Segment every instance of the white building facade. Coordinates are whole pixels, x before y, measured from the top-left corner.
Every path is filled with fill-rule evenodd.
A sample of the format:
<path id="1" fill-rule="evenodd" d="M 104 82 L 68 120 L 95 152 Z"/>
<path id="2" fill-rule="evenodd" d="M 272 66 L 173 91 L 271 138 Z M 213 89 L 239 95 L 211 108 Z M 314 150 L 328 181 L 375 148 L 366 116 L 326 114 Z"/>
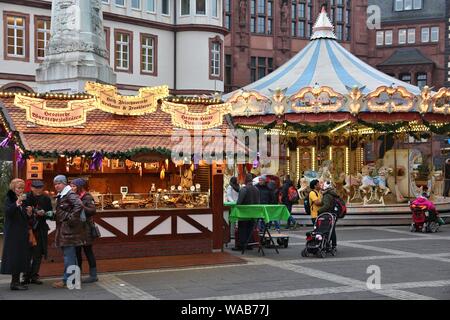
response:
<path id="1" fill-rule="evenodd" d="M 109 62 L 117 76 L 117 87 L 122 94 L 134 94 L 140 87 L 168 85 L 172 94 L 182 95 L 209 94 L 215 92 L 223 92 L 224 86 L 223 76 L 224 35 L 228 32 L 223 26 L 222 0 L 102 0 L 103 22 L 107 47 L 109 51 Z M 51 0 L 22 0 L 19 5 L 15 0 L 0 0 L 0 78 L 0 91 L 13 90 L 36 91 L 35 71 L 39 64 L 44 59 L 45 49 L 51 36 Z"/>

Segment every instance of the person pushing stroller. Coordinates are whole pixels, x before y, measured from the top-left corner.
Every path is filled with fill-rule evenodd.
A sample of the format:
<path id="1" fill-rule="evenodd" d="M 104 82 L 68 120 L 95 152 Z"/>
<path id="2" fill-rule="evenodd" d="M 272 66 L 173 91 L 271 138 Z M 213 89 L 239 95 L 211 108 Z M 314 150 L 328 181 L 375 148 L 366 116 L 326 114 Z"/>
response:
<path id="1" fill-rule="evenodd" d="M 411 232 L 419 231 L 426 232 L 437 232 L 440 225 L 444 223 L 440 218 L 435 205 L 428 198 L 428 193 L 424 192 L 419 196 L 412 202 L 410 206 L 412 213 L 412 223 L 410 229 Z"/>
<path id="2" fill-rule="evenodd" d="M 319 217 L 322 213 L 334 213 L 335 201 L 335 199 L 340 197 L 336 193 L 335 189 L 330 181 L 326 181 L 328 182 L 325 182 L 322 188 L 323 192 L 322 199 L 322 206 L 319 208 L 318 213 Z M 331 233 L 332 250 L 335 252 L 337 248 L 337 240 L 335 228 L 335 224 L 334 223 Z M 335 216 L 337 222 L 337 215 L 336 217 Z"/>

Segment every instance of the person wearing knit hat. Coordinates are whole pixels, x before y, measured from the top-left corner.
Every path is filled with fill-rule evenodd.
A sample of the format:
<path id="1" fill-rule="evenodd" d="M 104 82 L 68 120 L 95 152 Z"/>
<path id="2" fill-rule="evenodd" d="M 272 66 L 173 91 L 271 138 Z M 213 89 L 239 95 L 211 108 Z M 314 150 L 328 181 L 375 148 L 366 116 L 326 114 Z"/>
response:
<path id="1" fill-rule="evenodd" d="M 86 190 L 86 180 L 81 178 L 77 178 L 70 182 L 71 190 L 77 194 L 82 202 L 84 215 L 84 221 L 83 221 L 85 237 L 85 244 L 76 248 L 77 261 L 81 273 L 82 263 L 82 248 L 89 263 L 89 277 L 82 279 L 82 283 L 90 283 L 98 281 L 96 263 L 96 261 L 92 246 L 95 239 L 98 235 L 93 235 L 93 230 L 95 230 L 95 224 L 93 218 L 96 212 L 96 208 L 93 196 L 88 192 Z"/>
<path id="2" fill-rule="evenodd" d="M 80 178 L 77 178 L 75 179 L 70 183 L 74 185 L 79 189 L 84 188 L 86 184 L 86 181 L 84 179 Z"/>
<path id="3" fill-rule="evenodd" d="M 66 176 L 62 175 L 57 175 L 54 179 L 54 184 L 60 183 L 65 185 L 69 185 L 68 184 Z"/>
<path id="4" fill-rule="evenodd" d="M 334 212 L 335 200 L 335 199 L 340 197 L 337 193 L 331 181 L 326 181 L 323 185 L 322 189 L 323 191 L 322 202 L 322 206 L 318 211 L 318 215 L 322 214 L 323 213 L 330 213 Z M 331 236 L 332 245 L 333 249 L 336 249 L 337 244 L 337 240 L 335 228 L 335 225 L 334 225 Z"/>
<path id="5" fill-rule="evenodd" d="M 67 281 L 71 275 L 67 271 L 70 266 L 77 265 L 76 247 L 84 245 L 86 241 L 85 237 L 84 226 L 81 220 L 81 213 L 83 209 L 83 205 L 78 195 L 72 191 L 72 188 L 67 183 L 67 178 L 63 175 L 59 175 L 54 178 L 54 185 L 55 189 L 58 193 L 56 203 L 56 221 L 55 242 L 56 246 L 62 249 L 64 257 L 64 268 L 63 279 L 52 284 L 54 288 L 67 288 L 68 284 Z"/>
<path id="6" fill-rule="evenodd" d="M 331 182 L 330 181 L 326 181 L 323 185 L 323 188 L 322 186 L 323 191 L 329 190 L 329 189 L 333 188 L 333 186 Z"/>

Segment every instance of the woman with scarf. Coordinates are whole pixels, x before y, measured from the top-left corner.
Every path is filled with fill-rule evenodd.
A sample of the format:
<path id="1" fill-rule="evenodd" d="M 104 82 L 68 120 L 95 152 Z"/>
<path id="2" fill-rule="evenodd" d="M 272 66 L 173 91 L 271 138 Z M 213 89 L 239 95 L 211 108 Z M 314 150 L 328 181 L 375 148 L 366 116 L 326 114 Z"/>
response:
<path id="1" fill-rule="evenodd" d="M 96 262 L 95 256 L 92 247 L 94 239 L 91 231 L 94 225 L 93 215 L 96 213 L 96 209 L 94 200 L 91 194 L 86 191 L 86 182 L 83 178 L 78 178 L 73 180 L 70 184 L 72 191 L 76 193 L 80 198 L 82 202 L 82 206 L 83 210 L 82 215 L 82 219 L 84 227 L 85 237 L 86 243 L 82 246 L 77 246 L 76 251 L 78 265 L 81 271 L 82 265 L 82 248 L 84 252 L 88 261 L 89 267 L 89 277 L 85 279 L 82 279 L 82 283 L 90 283 L 98 281 L 97 273 Z"/>

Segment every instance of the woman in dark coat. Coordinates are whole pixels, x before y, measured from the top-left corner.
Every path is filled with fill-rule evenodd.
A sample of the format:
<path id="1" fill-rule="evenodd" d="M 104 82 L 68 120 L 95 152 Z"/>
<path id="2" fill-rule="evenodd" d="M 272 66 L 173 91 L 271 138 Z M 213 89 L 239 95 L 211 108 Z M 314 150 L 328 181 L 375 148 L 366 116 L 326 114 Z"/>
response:
<path id="1" fill-rule="evenodd" d="M 84 226 L 85 238 L 86 242 L 85 245 L 76 248 L 78 265 L 79 265 L 81 271 L 82 265 L 82 248 L 88 260 L 89 268 L 89 277 L 85 279 L 81 279 L 83 283 L 90 283 L 98 281 L 95 256 L 92 247 L 93 241 L 94 243 L 94 238 L 91 231 L 94 225 L 93 215 L 95 215 L 96 211 L 95 203 L 93 198 L 91 194 L 86 191 L 86 181 L 81 178 L 76 178 L 71 183 L 71 187 L 73 192 L 77 193 L 80 198 L 82 202 L 83 209 L 85 216 Z"/>
<path id="2" fill-rule="evenodd" d="M 24 273 L 28 271 L 29 255 L 29 234 L 28 217 L 25 210 L 22 206 L 23 195 L 25 183 L 22 179 L 13 179 L 10 184 L 10 189 L 6 195 L 5 208 L 4 235 L 4 242 L 0 274 L 11 274 L 12 278 L 10 288 L 12 290 L 27 290 L 28 287 L 20 284 L 20 273 Z"/>

